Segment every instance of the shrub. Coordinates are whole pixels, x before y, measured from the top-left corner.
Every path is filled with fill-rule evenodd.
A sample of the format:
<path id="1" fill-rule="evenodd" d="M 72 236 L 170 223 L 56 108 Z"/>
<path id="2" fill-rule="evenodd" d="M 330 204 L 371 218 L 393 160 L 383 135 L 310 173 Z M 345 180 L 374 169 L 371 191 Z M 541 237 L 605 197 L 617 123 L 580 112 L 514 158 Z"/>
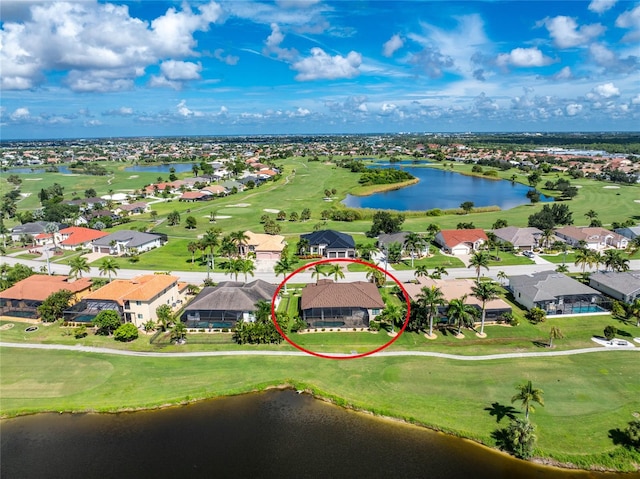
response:
<path id="1" fill-rule="evenodd" d="M 546 312 L 540 308 L 534 307 L 526 313 L 526 317 L 528 321 L 529 321 L 533 324 L 537 324 L 545 321 L 546 317 Z"/>
<path id="2" fill-rule="evenodd" d="M 115 330 L 114 335 L 114 339 L 119 341 L 128 342 L 134 340 L 138 338 L 138 329 L 134 324 L 130 323 L 125 323 L 120 326 Z"/>
<path id="3" fill-rule="evenodd" d="M 609 325 L 608 326 L 604 328 L 604 335 L 606 339 L 610 341 L 611 340 L 615 337 L 617 333 L 617 329 L 615 326 Z"/>
<path id="4" fill-rule="evenodd" d="M 444 213 L 443 212 L 441 209 L 437 208 L 433 209 L 431 209 L 426 211 L 425 215 L 428 216 L 440 216 Z"/>
<path id="5" fill-rule="evenodd" d="M 79 339 L 83 338 L 87 336 L 87 329 L 85 325 L 81 325 L 73 330 L 74 338 Z"/>

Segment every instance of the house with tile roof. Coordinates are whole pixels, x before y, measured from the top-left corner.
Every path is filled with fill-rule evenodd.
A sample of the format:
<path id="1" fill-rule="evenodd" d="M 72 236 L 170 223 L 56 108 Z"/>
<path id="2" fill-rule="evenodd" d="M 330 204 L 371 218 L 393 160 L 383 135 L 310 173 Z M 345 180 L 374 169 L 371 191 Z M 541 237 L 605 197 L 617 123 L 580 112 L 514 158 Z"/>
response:
<path id="1" fill-rule="evenodd" d="M 561 238 L 574 247 L 578 247 L 583 240 L 587 248 L 595 250 L 602 250 L 608 247 L 619 249 L 625 249 L 628 245 L 629 239 L 617 233 L 613 232 L 601 227 L 586 227 L 564 226 L 555 230 L 557 236 Z"/>
<path id="2" fill-rule="evenodd" d="M 549 315 L 572 314 L 586 314 L 605 313 L 609 308 L 609 301 L 598 291 L 562 273 L 551 271 L 544 271 L 525 275 L 509 276 L 509 287 L 516 301 L 528 309 L 535 307 L 542 309 Z"/>
<path id="3" fill-rule="evenodd" d="M 135 202 L 128 204 L 124 205 L 120 205 L 115 211 L 117 214 L 121 214 L 122 212 L 126 212 L 131 215 L 142 214 L 150 210 L 149 204 L 142 202 Z"/>
<path id="4" fill-rule="evenodd" d="M 30 222 L 22 224 L 16 226 L 11 229 L 11 237 L 12 241 L 19 241 L 21 236 L 25 235 L 33 237 L 37 236 L 39 234 L 44 233 L 47 226 L 50 222 L 42 221 L 37 221 L 35 222 Z M 55 223 L 59 228 L 63 228 L 67 226 L 60 223 Z"/>
<path id="5" fill-rule="evenodd" d="M 245 258 L 248 254 L 254 254 L 257 261 L 258 260 L 265 260 L 278 261 L 282 252 L 286 245 L 285 237 L 281 235 L 271 235 L 260 233 L 254 233 L 251 231 L 246 231 L 245 235 L 249 238 L 239 245 L 239 254 Z"/>
<path id="6" fill-rule="evenodd" d="M 473 295 L 473 286 L 475 286 L 475 281 L 468 279 L 433 279 L 426 277 L 418 277 L 416 283 L 407 283 L 403 285 L 410 297 L 414 301 L 418 301 L 424 287 L 428 288 L 435 287 L 440 289 L 443 294 L 444 298 L 447 302 L 453 299 L 459 299 L 466 295 L 465 304 L 471 305 L 480 312 L 482 309 L 482 302 Z M 496 298 L 486 303 L 485 308 L 486 315 L 485 319 L 490 322 L 499 319 L 503 314 L 512 312 L 511 306 L 501 298 Z M 444 318 L 446 311 L 446 305 L 439 308 L 439 316 Z"/>
<path id="7" fill-rule="evenodd" d="M 336 283 L 329 279 L 322 279 L 316 283 L 309 284 L 302 290 L 300 306 L 303 320 L 312 328 L 368 328 L 371 320 L 381 313 L 386 306 L 377 288 L 374 283 L 360 281 L 348 283 Z"/>
<path id="8" fill-rule="evenodd" d="M 208 191 L 204 190 L 199 191 L 189 191 L 185 192 L 180 196 L 179 201 L 185 202 L 206 201 L 213 199 L 214 195 Z"/>
<path id="9" fill-rule="evenodd" d="M 166 236 L 157 234 L 146 233 L 130 230 L 119 230 L 108 235 L 97 239 L 93 241 L 93 252 L 104 253 L 113 255 L 132 254 L 135 252 L 141 253 L 163 245 L 166 241 Z"/>
<path id="10" fill-rule="evenodd" d="M 217 185 L 210 185 L 204 188 L 202 188 L 202 191 L 207 191 L 214 195 L 219 196 L 225 196 L 229 193 L 227 189 L 224 186 L 215 184 Z"/>
<path id="11" fill-rule="evenodd" d="M 256 305 L 260 300 L 270 303 L 278 287 L 262 280 L 256 280 L 250 283 L 228 281 L 222 282 L 214 287 L 205 287 L 184 309 L 181 319 L 187 327 L 196 328 L 206 328 L 210 329 L 233 328 L 238 321 L 254 322 Z"/>
<path id="12" fill-rule="evenodd" d="M 300 238 L 308 240 L 310 253 L 319 255 L 325 258 L 356 258 L 355 242 L 351 235 L 333 230 L 321 230 L 315 232 L 301 235 Z"/>
<path id="13" fill-rule="evenodd" d="M 130 280 L 116 279 L 95 291 L 88 294 L 76 305 L 65 312 L 64 317 L 66 321 L 91 322 L 101 310 L 115 310 L 125 322 L 131 322 L 140 327 L 149 320 L 157 321 L 156 309 L 162 305 L 167 305 L 173 309 L 180 308 L 184 300 L 184 290 L 179 286 L 178 277 L 164 274 L 152 274 L 139 276 Z"/>
<path id="14" fill-rule="evenodd" d="M 493 232 L 496 236 L 497 240 L 503 243 L 507 243 L 513 246 L 517 250 L 523 251 L 527 250 L 531 251 L 535 248 L 539 246 L 543 233 L 540 229 L 533 227 L 524 227 L 526 228 L 510 226 L 493 230 Z"/>
<path id="15" fill-rule="evenodd" d="M 38 317 L 37 309 L 44 301 L 48 296 L 61 290 L 67 290 L 74 293 L 74 301 L 77 301 L 87 294 L 91 286 L 91 280 L 88 278 L 82 278 L 74 280 L 66 276 L 32 275 L 18 282 L 11 287 L 1 292 L 0 293 L 0 316 L 7 316 L 25 317 L 34 319 Z"/>
<path id="16" fill-rule="evenodd" d="M 615 272 L 607 271 L 598 271 L 589 275 L 589 285 L 593 288 L 620 301 L 631 303 L 636 299 L 640 298 L 640 271 Z"/>
<path id="17" fill-rule="evenodd" d="M 456 229 L 454 230 L 441 230 L 436 235 L 434 241 L 444 249 L 448 253 L 455 255 L 463 255 L 470 254 L 481 249 L 488 240 L 486 233 L 481 229 Z"/>
<path id="18" fill-rule="evenodd" d="M 56 236 L 58 236 L 57 243 L 62 249 L 73 250 L 79 247 L 82 248 L 92 248 L 93 241 L 108 235 L 109 233 L 89 228 L 74 226 L 60 230 Z"/>

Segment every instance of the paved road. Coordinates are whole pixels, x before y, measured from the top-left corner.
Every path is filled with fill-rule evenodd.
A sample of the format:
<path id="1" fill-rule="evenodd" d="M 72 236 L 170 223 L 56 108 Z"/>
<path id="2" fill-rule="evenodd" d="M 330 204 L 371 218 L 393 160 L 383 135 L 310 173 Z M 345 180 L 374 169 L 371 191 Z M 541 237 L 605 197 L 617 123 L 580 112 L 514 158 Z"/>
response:
<path id="1" fill-rule="evenodd" d="M 487 271 L 482 269 L 482 274 L 495 280 L 499 271 L 503 271 L 508 275 L 519 275 L 555 269 L 557 265 L 548 262 L 541 264 L 520 265 L 508 266 L 493 266 Z M 183 281 L 194 284 L 201 284 L 208 275 L 203 272 L 179 271 L 171 271 L 172 274 L 177 276 Z M 12 265 L 19 263 L 32 267 L 35 271 L 39 271 L 42 266 L 46 266 L 45 262 L 33 260 L 26 260 L 3 256 L 0 262 Z M 448 270 L 448 278 L 473 277 L 475 273 L 473 269 L 465 268 L 453 268 Z M 281 282 L 283 278 L 271 272 L 256 272 L 252 279 L 261 279 L 268 282 L 275 283 Z M 139 275 L 153 272 L 141 270 L 120 269 L 117 273 L 117 279 L 130 279 Z M 409 270 L 401 271 L 389 271 L 395 277 L 402 282 L 406 282 L 414 278 L 414 272 Z M 345 281 L 352 281 L 366 280 L 366 272 L 345 272 Z M 69 274 L 69 265 L 51 263 L 51 272 L 57 274 Z M 293 280 L 297 283 L 309 283 L 315 281 L 311 277 L 311 273 L 299 273 Z M 220 273 L 211 273 L 210 276 L 213 281 L 217 282 L 230 280 L 230 276 Z M 640 260 L 630 260 L 630 266 L 631 270 L 640 270 Z M 569 272 L 580 272 L 581 268 L 568 263 Z M 88 276 L 99 277 L 98 268 L 92 267 Z"/>
<path id="2" fill-rule="evenodd" d="M 74 346 L 54 344 L 39 344 L 0 342 L 0 347 L 31 349 L 59 350 L 127 356 L 176 358 L 177 357 L 212 357 L 235 356 L 309 356 L 309 354 L 298 351 L 221 351 L 199 352 L 179 352 L 171 353 L 151 352 L 129 351 L 98 347 L 93 347 L 78 345 Z M 618 347 L 613 346 L 586 348 L 570 350 L 522 353 L 508 353 L 474 356 L 459 355 L 421 351 L 382 351 L 366 357 L 409 357 L 433 357 L 465 361 L 478 361 L 502 359 L 534 357 L 565 356 L 607 351 L 640 351 L 640 348 L 632 346 Z M 322 353 L 328 356 L 347 357 L 352 355 L 337 353 Z"/>

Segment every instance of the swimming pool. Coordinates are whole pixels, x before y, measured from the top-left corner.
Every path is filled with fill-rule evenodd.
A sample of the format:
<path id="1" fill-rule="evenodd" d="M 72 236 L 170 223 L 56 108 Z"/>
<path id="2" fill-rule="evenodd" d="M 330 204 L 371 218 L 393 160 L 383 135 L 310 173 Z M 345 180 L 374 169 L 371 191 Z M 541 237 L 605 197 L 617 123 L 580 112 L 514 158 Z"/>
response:
<path id="1" fill-rule="evenodd" d="M 311 323 L 311 326 L 315 328 L 324 328 L 341 327 L 345 326 L 345 322 L 343 321 L 316 321 Z"/>
<path id="2" fill-rule="evenodd" d="M 233 328 L 233 322 L 231 321 L 187 321 L 185 325 L 189 328 L 197 328 L 210 329 Z"/>
<path id="3" fill-rule="evenodd" d="M 7 316 L 18 317 L 23 318 L 36 319 L 38 316 L 36 312 L 20 310 L 10 310 L 3 313 L 2 314 L 3 316 Z"/>

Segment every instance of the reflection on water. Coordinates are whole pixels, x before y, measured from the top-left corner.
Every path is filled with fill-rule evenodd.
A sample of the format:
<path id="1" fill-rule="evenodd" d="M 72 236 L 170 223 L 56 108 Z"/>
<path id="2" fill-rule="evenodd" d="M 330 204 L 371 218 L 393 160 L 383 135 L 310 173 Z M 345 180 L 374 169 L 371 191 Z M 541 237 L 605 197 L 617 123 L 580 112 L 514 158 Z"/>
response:
<path id="1" fill-rule="evenodd" d="M 3 421 L 1 452 L 3 478 L 65 477 L 100 478 L 180 478 L 184 477 L 231 478 L 475 478 L 612 477 L 608 475 L 545 468 L 520 461 L 469 442 L 423 429 L 344 410 L 291 391 L 272 391 L 265 393 L 218 399 L 164 410 L 106 415 L 67 415 L 45 414 Z"/>

